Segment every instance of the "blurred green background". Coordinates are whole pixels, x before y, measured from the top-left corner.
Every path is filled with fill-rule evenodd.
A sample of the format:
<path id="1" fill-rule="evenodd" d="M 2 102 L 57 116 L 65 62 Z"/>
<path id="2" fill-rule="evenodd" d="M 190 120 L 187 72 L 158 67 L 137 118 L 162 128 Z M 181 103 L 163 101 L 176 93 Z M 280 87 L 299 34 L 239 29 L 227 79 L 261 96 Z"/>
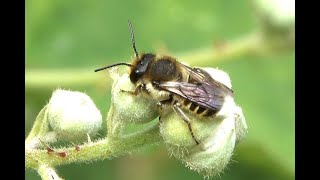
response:
<path id="1" fill-rule="evenodd" d="M 81 0 L 77 1 L 61 0 L 27 0 L 26 5 L 26 39 L 25 43 L 26 51 L 25 131 L 27 135 L 37 114 L 48 101 L 53 90 L 59 87 L 86 92 L 94 101 L 105 118 L 109 107 L 111 79 L 107 72 L 94 74 L 93 69 L 117 62 L 129 62 L 133 54 L 127 22 L 128 18 L 133 22 L 138 52 L 151 52 L 166 51 L 183 61 L 180 55 L 204 48 L 211 47 L 217 42 L 235 39 L 259 30 L 262 26 L 256 14 L 256 7 L 252 5 L 252 1 L 220 0 L 187 1 L 183 0 L 171 1 L 167 0 L 159 1 L 136 0 L 132 1 L 111 1 L 93 0 L 89 1 Z M 206 62 L 205 66 L 219 67 L 229 73 L 235 93 L 236 102 L 242 107 L 249 128 L 248 137 L 237 146 L 231 163 L 221 176 L 216 178 L 225 180 L 246 179 L 294 179 L 295 167 L 294 97 L 295 93 L 294 70 L 295 63 L 294 48 L 281 52 L 258 55 L 250 55 L 236 56 L 226 61 L 212 61 Z M 66 179 L 76 179 L 149 180 L 204 179 L 201 175 L 186 168 L 177 160 L 173 157 L 169 157 L 164 145 L 160 145 L 129 155 L 108 160 L 93 162 L 89 164 L 74 164 L 62 166 L 57 168 L 59 175 Z M 25 179 L 40 179 L 36 171 L 25 170 Z"/>

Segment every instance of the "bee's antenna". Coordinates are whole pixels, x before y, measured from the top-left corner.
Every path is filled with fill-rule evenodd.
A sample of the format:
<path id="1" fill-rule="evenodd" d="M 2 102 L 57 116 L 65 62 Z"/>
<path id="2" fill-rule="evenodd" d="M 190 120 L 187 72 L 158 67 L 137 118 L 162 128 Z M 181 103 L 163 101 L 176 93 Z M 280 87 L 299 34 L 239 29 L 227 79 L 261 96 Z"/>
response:
<path id="1" fill-rule="evenodd" d="M 111 65 L 96 69 L 96 70 L 93 71 L 96 72 L 109 68 L 116 66 L 122 65 L 131 66 L 133 65 L 126 63 L 119 63 Z"/>
<path id="2" fill-rule="evenodd" d="M 128 20 L 128 24 L 130 32 L 132 44 L 136 57 L 138 57 L 138 53 L 135 45 L 135 40 L 133 28 L 132 24 L 130 20 Z"/>

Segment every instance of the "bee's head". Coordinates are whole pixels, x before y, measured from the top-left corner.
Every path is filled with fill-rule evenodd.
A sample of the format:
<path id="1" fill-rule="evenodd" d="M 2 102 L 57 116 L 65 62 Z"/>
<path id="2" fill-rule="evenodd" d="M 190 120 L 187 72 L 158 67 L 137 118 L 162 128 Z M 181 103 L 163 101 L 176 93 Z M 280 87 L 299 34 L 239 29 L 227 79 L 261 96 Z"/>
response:
<path id="1" fill-rule="evenodd" d="M 150 53 L 146 53 L 148 54 L 142 54 L 140 58 L 136 57 L 136 58 L 133 63 L 133 67 L 132 65 L 131 68 L 130 79 L 132 83 L 136 83 L 146 72 L 150 63 L 151 62 L 155 59 L 155 55 Z"/>

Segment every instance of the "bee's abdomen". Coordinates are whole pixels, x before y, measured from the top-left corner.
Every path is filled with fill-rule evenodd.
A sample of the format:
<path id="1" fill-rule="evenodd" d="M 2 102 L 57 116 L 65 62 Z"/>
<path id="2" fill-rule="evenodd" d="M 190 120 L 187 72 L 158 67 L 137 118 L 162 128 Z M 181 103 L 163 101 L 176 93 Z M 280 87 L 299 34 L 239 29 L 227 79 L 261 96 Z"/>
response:
<path id="1" fill-rule="evenodd" d="M 185 99 L 183 102 L 183 104 L 187 109 L 196 114 L 202 116 L 207 117 L 215 115 L 217 112 L 217 110 L 213 110 L 209 108 L 206 108 L 197 104 L 197 103 L 189 101 L 190 100 Z"/>
<path id="2" fill-rule="evenodd" d="M 203 116 L 207 117 L 215 115 L 218 111 L 217 110 L 207 109 L 207 110 Z"/>

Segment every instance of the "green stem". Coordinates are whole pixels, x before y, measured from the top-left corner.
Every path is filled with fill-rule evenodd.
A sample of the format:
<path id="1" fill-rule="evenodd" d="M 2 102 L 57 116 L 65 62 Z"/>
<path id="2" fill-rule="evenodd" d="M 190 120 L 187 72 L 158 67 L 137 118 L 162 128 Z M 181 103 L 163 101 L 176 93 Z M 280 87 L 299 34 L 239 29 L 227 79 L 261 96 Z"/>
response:
<path id="1" fill-rule="evenodd" d="M 112 82 L 110 79 L 105 77 L 107 73 L 96 73 L 91 69 L 95 68 L 88 68 L 84 69 L 75 69 L 55 70 L 57 69 L 49 70 L 27 70 L 25 75 L 26 75 L 25 81 L 26 89 L 34 88 L 43 89 L 52 89 L 57 87 L 57 85 L 63 87 L 78 86 L 99 85 L 104 86 L 102 85 L 107 85 Z M 101 81 L 102 78 L 105 81 Z"/>
<path id="2" fill-rule="evenodd" d="M 226 60 L 233 60 L 237 57 L 247 56 L 251 55 L 258 56 L 263 56 L 268 53 L 272 52 L 270 47 L 275 47 L 276 49 L 280 49 L 277 47 L 283 47 L 287 42 L 282 39 L 270 42 L 261 32 L 254 32 L 249 34 L 233 40 L 224 42 L 220 45 L 215 47 L 207 47 L 192 51 L 189 51 L 185 53 L 178 53 L 174 56 L 180 61 L 185 62 L 193 66 L 193 65 L 200 66 L 216 64 Z M 26 88 L 54 88 L 58 85 L 65 87 L 71 86 L 90 85 L 96 85 L 100 83 L 107 84 L 111 84 L 110 78 L 104 78 L 105 73 L 94 73 L 93 68 L 79 69 L 67 69 L 63 71 L 51 70 L 45 70 L 41 71 L 37 70 L 26 70 Z M 105 81 L 101 81 L 102 78 Z"/>
<path id="3" fill-rule="evenodd" d="M 181 61 L 189 63 L 189 65 L 194 66 L 194 65 L 199 66 L 204 66 L 210 64 L 216 64 L 226 60 L 233 60 L 237 57 L 245 56 L 250 55 L 257 55 L 259 51 L 257 50 L 262 46 L 262 42 L 259 35 L 257 33 L 253 33 L 230 41 L 226 41 L 221 44 L 214 47 L 210 47 L 204 48 L 198 50 L 190 51 L 176 56 Z"/>
<path id="4" fill-rule="evenodd" d="M 38 169 L 38 174 L 41 176 L 42 180 L 61 180 L 63 179 L 59 177 L 53 168 L 51 168 L 44 164 L 41 164 Z"/>
<path id="5" fill-rule="evenodd" d="M 54 152 L 50 152 L 47 150 L 32 149 L 26 150 L 25 155 L 25 167 L 28 168 L 38 169 L 41 164 L 45 163 L 49 167 L 54 167 L 60 165 L 68 164 L 76 162 L 87 162 L 95 160 L 101 160 L 121 155 L 129 152 L 144 146 L 160 142 L 162 138 L 159 133 L 159 129 L 158 125 L 149 128 L 144 131 L 125 136 L 119 139 L 114 139 L 108 138 L 94 142 L 81 145 L 77 147 L 71 147 L 55 149 L 54 148 Z"/>

